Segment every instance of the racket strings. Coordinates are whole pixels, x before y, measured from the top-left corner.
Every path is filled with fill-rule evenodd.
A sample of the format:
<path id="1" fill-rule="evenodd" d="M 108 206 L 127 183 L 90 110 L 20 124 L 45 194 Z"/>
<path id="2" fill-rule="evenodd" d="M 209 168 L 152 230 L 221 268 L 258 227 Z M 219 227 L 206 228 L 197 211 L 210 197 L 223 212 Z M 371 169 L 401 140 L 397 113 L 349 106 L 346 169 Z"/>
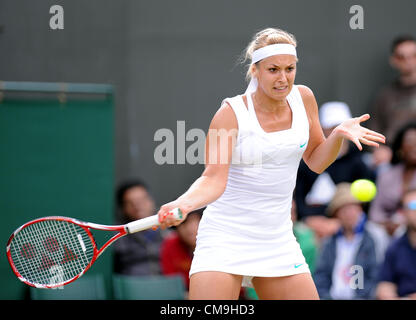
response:
<path id="1" fill-rule="evenodd" d="M 16 233 L 10 244 L 10 248 L 11 258 L 16 269 L 25 280 L 35 285 L 59 285 L 72 279 L 83 272 L 93 258 L 94 252 L 94 245 L 86 231 L 78 225 L 67 221 L 55 220 L 43 220 L 28 226 Z"/>

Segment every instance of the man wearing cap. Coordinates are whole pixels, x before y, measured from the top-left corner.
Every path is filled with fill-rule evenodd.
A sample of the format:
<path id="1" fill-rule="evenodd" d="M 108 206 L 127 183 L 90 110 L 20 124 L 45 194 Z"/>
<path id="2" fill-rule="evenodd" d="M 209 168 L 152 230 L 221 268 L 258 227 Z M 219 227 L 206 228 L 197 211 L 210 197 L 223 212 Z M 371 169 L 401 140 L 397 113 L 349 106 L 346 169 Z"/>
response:
<path id="1" fill-rule="evenodd" d="M 386 234 L 367 220 L 366 215 L 359 200 L 351 194 L 351 183 L 339 183 L 336 188 L 335 193 L 327 208 L 328 215 L 337 218 L 341 226 L 336 234 L 324 240 L 314 275 L 315 284 L 322 299 L 368 299 L 373 297 L 378 269 L 381 262 L 388 239 Z M 357 282 L 362 284 L 357 286 Z"/>
<path id="2" fill-rule="evenodd" d="M 399 238 L 393 241 L 386 252 L 385 259 L 380 271 L 378 278 L 379 282 L 377 286 L 376 295 L 378 299 L 388 300 L 393 299 L 412 299 L 416 300 L 416 189 L 410 189 L 404 193 L 402 197 L 400 213 L 404 215 L 407 225 L 407 232 Z"/>
<path id="3" fill-rule="evenodd" d="M 337 158 L 329 168 L 319 175 L 311 171 L 303 161 L 300 164 L 296 182 L 295 197 L 299 218 L 309 226 L 315 233 L 319 240 L 325 237 L 333 235 L 338 229 L 339 225 L 336 219 L 327 218 L 325 211 L 334 194 L 336 184 L 343 182 L 352 182 L 358 179 L 364 179 L 375 180 L 375 172 L 366 165 L 359 151 L 348 143 L 344 143 Z M 337 101 L 323 103 L 319 110 L 319 118 L 324 133 L 327 138 L 335 127 L 347 119 L 352 117 L 349 106 L 346 103 Z"/>

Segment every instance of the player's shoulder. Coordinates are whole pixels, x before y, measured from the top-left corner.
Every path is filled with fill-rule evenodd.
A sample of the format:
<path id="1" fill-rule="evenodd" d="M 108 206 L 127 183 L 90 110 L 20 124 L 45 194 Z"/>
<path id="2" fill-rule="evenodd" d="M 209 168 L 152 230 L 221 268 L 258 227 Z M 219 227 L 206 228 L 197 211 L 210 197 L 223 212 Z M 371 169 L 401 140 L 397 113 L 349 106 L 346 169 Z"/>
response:
<path id="1" fill-rule="evenodd" d="M 237 128 L 237 118 L 235 113 L 232 107 L 228 101 L 224 100 L 219 108 L 216 112 L 211 122 L 211 128 L 224 128 L 228 129 Z"/>
<path id="2" fill-rule="evenodd" d="M 223 99 L 223 100 L 219 109 L 220 112 L 220 110 L 223 112 L 229 112 L 233 110 L 233 107 L 239 107 L 243 104 L 246 104 L 246 99 L 245 95 L 235 95 L 237 96 L 230 97 Z"/>
<path id="3" fill-rule="evenodd" d="M 235 118 L 235 114 L 230 102 L 224 100 L 220 107 L 217 111 L 215 115 L 216 116 L 230 118 Z"/>
<path id="4" fill-rule="evenodd" d="M 318 108 L 315 97 L 313 92 L 308 86 L 304 85 L 295 85 L 298 89 L 300 94 L 307 113 L 309 118 L 313 115 L 317 115 L 318 109 Z"/>
<path id="5" fill-rule="evenodd" d="M 299 84 L 300 85 L 296 85 L 303 99 L 307 99 L 314 98 L 314 94 L 312 90 L 308 86 Z"/>

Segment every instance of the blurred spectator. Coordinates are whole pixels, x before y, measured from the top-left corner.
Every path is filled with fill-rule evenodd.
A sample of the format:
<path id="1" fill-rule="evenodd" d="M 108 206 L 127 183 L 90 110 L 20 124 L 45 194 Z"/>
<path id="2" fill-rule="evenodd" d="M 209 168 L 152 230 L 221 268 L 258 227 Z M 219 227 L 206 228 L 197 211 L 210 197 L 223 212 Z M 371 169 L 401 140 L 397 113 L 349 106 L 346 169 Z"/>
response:
<path id="1" fill-rule="evenodd" d="M 114 243 L 114 272 L 121 274 L 135 276 L 156 275 L 161 273 L 159 255 L 160 257 L 160 248 L 162 241 L 162 236 L 160 230 L 146 230 L 123 237 Z M 123 224 L 155 214 L 155 203 L 151 196 L 145 183 L 139 180 L 125 182 L 117 188 L 116 199 L 118 207 L 116 217 L 117 223 Z"/>
<path id="2" fill-rule="evenodd" d="M 399 72 L 398 79 L 391 84 L 381 89 L 376 98 L 371 111 L 370 128 L 385 135 L 387 142 L 391 141 L 395 133 L 411 119 L 416 119 L 416 41 L 414 37 L 406 35 L 402 35 L 394 39 L 391 46 L 390 65 Z M 378 166 L 389 163 L 392 155 L 391 151 L 387 145 L 383 145 L 373 149 L 373 165 Z"/>
<path id="3" fill-rule="evenodd" d="M 316 238 L 313 230 L 309 228 L 306 224 L 301 221 L 297 220 L 297 215 L 296 204 L 294 200 L 292 202 L 292 208 L 291 212 L 293 224 L 293 231 L 296 238 L 301 248 L 303 254 L 312 274 L 315 269 L 316 258 L 317 254 L 317 247 Z"/>
<path id="4" fill-rule="evenodd" d="M 378 280 L 380 281 L 377 287 L 376 293 L 377 299 L 412 299 L 416 300 L 416 187 L 405 192 L 402 198 L 400 213 L 404 215 L 407 227 L 407 232 L 399 238 L 394 240 L 386 252 L 385 260 L 380 271 Z"/>
<path id="5" fill-rule="evenodd" d="M 193 254 L 196 244 L 196 236 L 200 220 L 204 209 L 199 209 L 188 214 L 185 221 L 176 227 L 176 231 L 172 232 L 162 243 L 160 258 L 162 273 L 166 275 L 177 274 L 181 275 L 183 278 L 185 287 L 189 290 L 189 272 L 193 256 Z"/>
<path id="6" fill-rule="evenodd" d="M 335 191 L 335 187 L 338 183 L 345 182 L 352 182 L 358 179 L 364 179 L 375 180 L 375 172 L 364 163 L 361 152 L 352 144 L 348 142 L 344 142 L 339 153 L 338 157 L 330 167 L 326 171 L 319 175 L 310 170 L 303 161 L 300 164 L 297 179 L 295 193 L 295 199 L 297 207 L 298 218 L 306 223 L 315 233 L 319 239 L 332 235 L 338 230 L 339 224 L 336 219 L 330 218 L 326 216 L 325 211 Z M 344 121 L 352 117 L 349 107 L 345 102 L 333 102 L 324 103 L 319 110 L 319 114 L 320 120 L 325 136 L 329 136 L 333 129 Z"/>
<path id="7" fill-rule="evenodd" d="M 416 187 L 416 122 L 412 122 L 400 129 L 395 138 L 392 146 L 393 156 L 391 160 L 392 166 L 388 169 L 380 174 L 377 180 L 377 194 L 370 207 L 369 218 L 374 222 L 382 224 L 390 235 L 394 235 L 395 231 L 398 237 L 405 228 L 397 228 L 404 223 L 402 215 L 398 214 L 401 196 L 405 189 Z"/>
<path id="8" fill-rule="evenodd" d="M 378 269 L 384 255 L 385 249 L 387 245 L 388 238 L 383 229 L 367 221 L 366 216 L 360 202 L 351 193 L 351 183 L 341 183 L 337 185 L 335 194 L 328 207 L 328 215 L 335 216 L 340 220 L 341 227 L 335 235 L 325 239 L 322 246 L 315 272 L 313 276 L 321 299 L 368 299 L 373 297 Z M 355 280 L 355 276 L 362 277 L 362 286 L 356 286 Z M 353 268 L 356 265 L 357 269 Z"/>

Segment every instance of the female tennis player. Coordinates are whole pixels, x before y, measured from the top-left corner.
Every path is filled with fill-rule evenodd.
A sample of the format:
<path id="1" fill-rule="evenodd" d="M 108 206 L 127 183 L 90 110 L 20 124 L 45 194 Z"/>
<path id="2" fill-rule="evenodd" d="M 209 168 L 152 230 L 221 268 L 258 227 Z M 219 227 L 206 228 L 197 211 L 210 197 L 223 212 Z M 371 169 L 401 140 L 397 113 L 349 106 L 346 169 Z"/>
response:
<path id="1" fill-rule="evenodd" d="M 245 94 L 225 99 L 211 122 L 206 143 L 205 170 L 184 194 L 174 201 L 163 205 L 158 212 L 162 228 L 178 224 L 167 212 L 178 206 L 185 215 L 194 210 L 206 206 L 197 235 L 197 243 L 190 272 L 190 299 L 237 299 L 242 285 L 254 287 L 260 299 L 319 299 L 312 277 L 292 230 L 291 211 L 292 197 L 299 163 L 302 158 L 313 172 L 321 173 L 335 160 L 344 139 L 351 140 L 362 151 L 362 144 L 377 146 L 385 141 L 384 136 L 361 126 L 360 123 L 369 119 L 369 114 L 347 120 L 334 129 L 329 137 L 325 138 L 319 122 L 317 102 L 312 91 L 306 86 L 294 84 L 297 64 L 296 41 L 293 35 L 279 29 L 269 28 L 256 34 L 246 50 L 246 58 L 251 61 L 247 74 L 251 81 Z"/>

